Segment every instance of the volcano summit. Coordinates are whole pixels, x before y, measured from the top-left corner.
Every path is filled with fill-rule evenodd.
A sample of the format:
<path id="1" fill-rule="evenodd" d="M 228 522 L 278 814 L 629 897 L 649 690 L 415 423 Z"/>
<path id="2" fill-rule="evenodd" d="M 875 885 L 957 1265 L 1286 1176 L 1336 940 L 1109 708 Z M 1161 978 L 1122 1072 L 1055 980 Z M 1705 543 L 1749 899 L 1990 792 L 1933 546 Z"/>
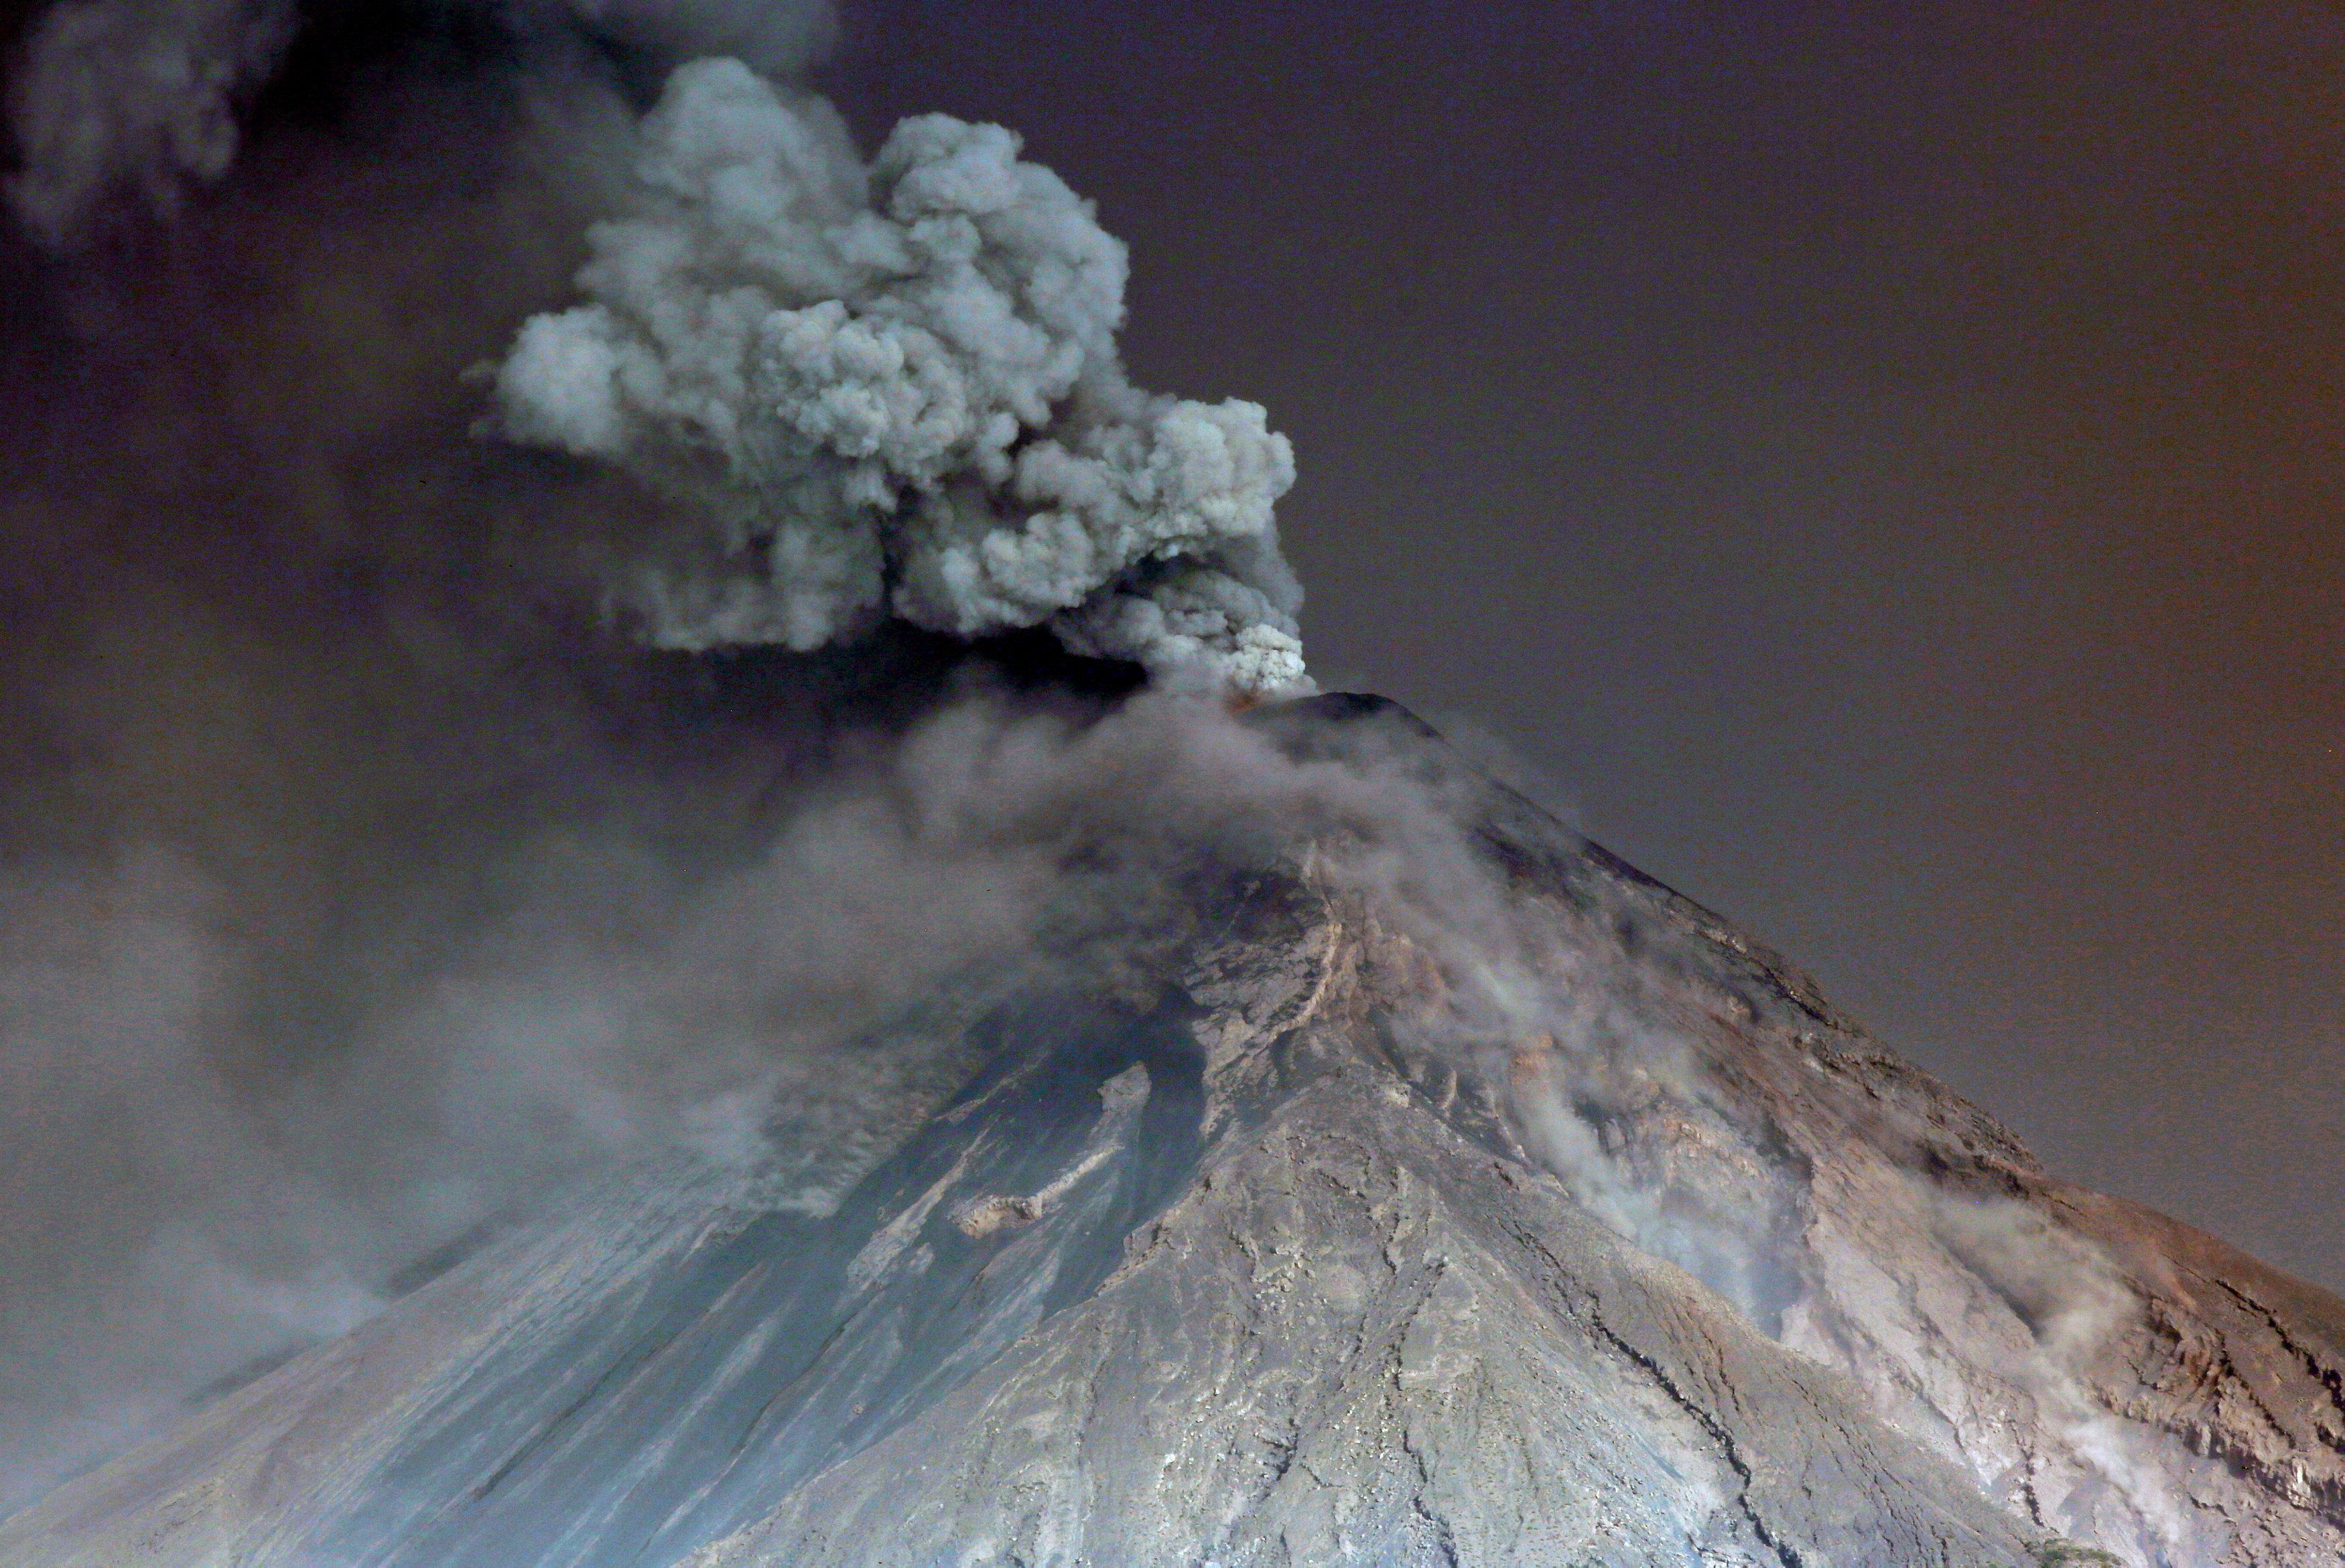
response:
<path id="1" fill-rule="evenodd" d="M 2115 1560 L 2146 1568 L 2299 1568 L 2345 1553 L 2345 1305 L 2164 1218 L 2049 1176 L 1995 1123 L 1870 1041 L 1771 954 L 1484 780 L 1400 709 L 1332 696 L 1180 725 L 1248 767 L 1294 835 L 1241 804 L 1201 830 L 1105 810 L 1061 849 L 1091 878 L 1022 959 L 964 971 L 843 1052 L 835 1099 L 862 1118 L 857 1138 L 793 1135 L 840 1114 L 816 1096 L 772 1107 L 761 1166 L 645 1166 L 497 1239 L 360 1329 L 228 1393 L 168 1435 L 62 1487 L 0 1531 L 9 1567 L 550 1568 L 852 1564 L 1495 1564 L 2009 1565 Z"/>
<path id="2" fill-rule="evenodd" d="M 1260 406 L 1146 391 L 1121 357 L 1127 257 L 1086 203 L 1000 126 L 917 114 L 859 154 L 840 113 L 803 86 L 823 8 L 756 0 L 56 0 L 24 28 L 11 91 L 19 236 L 0 238 L 0 381 L 13 395 L 0 511 L 0 1568 L 2309 1568 L 2345 1562 L 2345 1304 L 2161 1216 L 2058 1179 L 1992 1119 L 1876 1044 L 1772 953 L 1507 790 L 1394 703 L 1315 691 L 1274 513 L 1295 464 Z"/>

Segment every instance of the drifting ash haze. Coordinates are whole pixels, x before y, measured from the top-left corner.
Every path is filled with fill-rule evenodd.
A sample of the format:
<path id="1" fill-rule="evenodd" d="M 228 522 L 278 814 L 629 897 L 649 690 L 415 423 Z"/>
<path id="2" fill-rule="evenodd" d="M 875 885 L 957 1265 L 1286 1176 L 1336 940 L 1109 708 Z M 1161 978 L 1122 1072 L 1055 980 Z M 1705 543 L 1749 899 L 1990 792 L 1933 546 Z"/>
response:
<path id="1" fill-rule="evenodd" d="M 821 1038 L 978 953 L 1017 944 L 1050 845 L 961 841 L 952 814 L 922 803 L 959 765 L 936 744 L 898 755 L 894 733 L 919 706 L 947 700 L 952 652 L 888 612 L 975 632 L 1040 626 L 1148 656 L 1174 685 L 1300 675 L 1290 634 L 1213 608 L 1245 597 L 1224 564 L 1280 582 L 1268 500 L 1285 478 L 1285 448 L 1239 412 L 1145 400 L 1114 367 L 1122 257 L 1067 192 L 998 133 L 924 121 L 898 138 L 882 214 L 833 115 L 729 59 L 684 66 L 638 128 L 615 69 L 562 14 L 419 11 L 408 58 L 306 66 L 332 116 L 296 101 L 227 169 L 259 11 L 130 4 L 55 7 L 29 29 L 11 101 L 29 163 L 10 191 L 46 258 L 15 251 L 8 376 L 6 876 L 0 885 L 10 1110 L 4 1490 L 20 1497 L 219 1383 L 379 1310 L 415 1261 L 567 1174 L 644 1148 L 735 1143 Z M 791 369 L 801 420 L 862 418 L 828 446 L 796 440 L 740 382 L 783 373 L 720 327 L 783 323 L 817 296 L 810 256 L 855 299 L 810 313 L 839 328 L 836 386 Z M 598 10 L 632 59 L 663 61 L 756 16 L 779 71 L 818 17 Z M 478 435 L 484 418 L 576 436 L 593 402 L 599 440 L 653 483 Z M 665 662 L 629 644 L 683 639 L 847 643 L 827 659 Z M 1005 435 L 1060 510 L 1021 508 Z M 1029 574 L 1010 557 L 1032 540 L 1057 541 Z M 217 157 L 158 128 L 203 125 Z M 601 304 L 570 309 L 578 265 Z M 610 359 L 598 392 L 579 356 Z"/>
<path id="2" fill-rule="evenodd" d="M 351 61 L 320 42 L 337 16 L 204 0 L 68 0 L 20 40 L 8 400 L 5 875 L 0 885 L 0 1040 L 9 1118 L 0 1328 L 7 1565 L 1150 1563 L 1996 1564 L 2305 1565 L 2345 1552 L 2345 1306 L 2159 1217 L 2059 1182 L 1991 1121 L 1870 1042 L 1778 959 L 1494 785 L 1396 709 L 1308 690 L 1270 511 L 1293 467 L 1258 408 L 1152 397 L 1116 361 L 1124 258 L 1085 206 L 998 128 L 915 118 L 866 160 L 794 76 L 825 19 L 753 5 L 417 5 Z"/>

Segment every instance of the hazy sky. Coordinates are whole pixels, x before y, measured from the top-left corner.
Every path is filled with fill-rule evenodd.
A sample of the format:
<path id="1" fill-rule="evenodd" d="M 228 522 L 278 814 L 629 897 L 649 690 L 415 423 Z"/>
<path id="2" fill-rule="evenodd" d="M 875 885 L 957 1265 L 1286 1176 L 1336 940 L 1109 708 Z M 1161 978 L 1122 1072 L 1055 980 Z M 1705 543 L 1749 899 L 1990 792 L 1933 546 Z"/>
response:
<path id="1" fill-rule="evenodd" d="M 869 141 L 898 113 L 936 108 L 1012 125 L 1133 248 L 1130 361 L 1145 385 L 1262 400 L 1296 443 L 1304 477 L 1282 512 L 1320 678 L 1476 719 L 1553 778 L 1595 836 L 1785 950 L 1879 1033 L 2015 1126 L 2056 1168 L 2198 1222 L 2330 1288 L 2345 1288 L 2345 12 L 2312 5 L 1414 5 L 859 0 L 827 81 Z"/>

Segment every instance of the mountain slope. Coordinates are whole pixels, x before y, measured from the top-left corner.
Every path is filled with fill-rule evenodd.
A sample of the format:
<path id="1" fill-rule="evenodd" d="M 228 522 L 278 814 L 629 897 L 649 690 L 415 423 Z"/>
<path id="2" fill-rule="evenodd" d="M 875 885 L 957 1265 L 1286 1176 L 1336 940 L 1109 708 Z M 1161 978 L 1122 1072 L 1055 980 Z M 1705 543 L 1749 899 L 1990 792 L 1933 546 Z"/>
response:
<path id="1" fill-rule="evenodd" d="M 335 1565 L 1131 1563 L 2022 1564 L 2056 1535 L 2169 1568 L 2345 1562 L 2345 1305 L 2158 1216 L 2058 1182 L 1988 1118 L 1870 1042 L 1775 957 L 1474 774 L 1404 713 L 1367 699 L 1324 698 L 1254 719 L 1294 768 L 1364 784 L 1365 804 L 1285 835 L 1235 834 L 1149 856 L 1146 896 L 1089 897 L 1029 965 L 965 978 L 857 1051 L 890 1076 L 869 1145 L 750 1189 L 681 1166 L 635 1170 L 540 1229 L 506 1239 L 348 1338 L 309 1352 L 0 1526 L 0 1564 Z"/>

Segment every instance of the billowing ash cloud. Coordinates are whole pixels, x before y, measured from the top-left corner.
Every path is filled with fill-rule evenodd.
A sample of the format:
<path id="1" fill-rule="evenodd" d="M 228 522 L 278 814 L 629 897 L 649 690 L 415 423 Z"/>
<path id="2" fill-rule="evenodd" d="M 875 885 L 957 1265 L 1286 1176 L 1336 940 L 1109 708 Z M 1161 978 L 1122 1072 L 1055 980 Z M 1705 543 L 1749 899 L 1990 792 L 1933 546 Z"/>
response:
<path id="1" fill-rule="evenodd" d="M 529 321 L 496 378 L 499 426 L 508 437 L 614 463 L 687 505 L 695 517 L 616 572 L 611 598 L 648 642 L 678 650 L 769 644 L 804 651 L 854 638 L 890 617 L 960 638 L 1045 625 L 1078 653 L 1134 661 L 1172 683 L 1263 691 L 1307 685 L 1294 618 L 1301 594 L 1277 548 L 1273 507 L 1294 480 L 1293 454 L 1257 405 L 1154 397 L 1132 386 L 1115 351 L 1127 271 L 1123 248 L 1056 175 L 1021 160 L 1009 131 L 929 116 L 905 122 L 867 167 L 827 103 L 770 84 L 800 67 L 830 32 L 827 5 L 739 0 L 462 0 L 550 60 L 596 36 L 653 60 L 688 58 L 639 127 L 628 211 L 593 228 L 581 306 Z M 293 0 L 61 0 L 34 26 L 10 105 L 25 166 L 8 187 L 18 217 L 50 249 L 77 246 L 128 196 L 164 214 L 228 170 L 238 145 L 237 106 L 269 78 L 295 30 Z"/>
<path id="2" fill-rule="evenodd" d="M 1261 691 L 1304 683 L 1294 614 L 1300 593 L 1277 549 L 1272 507 L 1294 477 L 1290 449 L 1251 402 L 1204 404 L 1135 389 L 1115 354 L 1126 275 L 1124 249 L 1055 174 L 1020 159 L 1010 132 L 931 115 L 901 123 L 867 168 L 827 104 L 781 93 L 736 61 L 709 58 L 679 68 L 642 125 L 632 212 L 594 226 L 579 282 L 590 303 L 529 321 L 497 377 L 502 428 L 511 437 L 618 463 L 695 504 L 705 525 L 626 579 L 617 593 L 653 643 L 680 649 L 770 643 L 803 651 L 852 637 L 888 615 L 959 637 L 1045 625 L 1078 652 L 1135 660 L 1161 677 Z"/>

